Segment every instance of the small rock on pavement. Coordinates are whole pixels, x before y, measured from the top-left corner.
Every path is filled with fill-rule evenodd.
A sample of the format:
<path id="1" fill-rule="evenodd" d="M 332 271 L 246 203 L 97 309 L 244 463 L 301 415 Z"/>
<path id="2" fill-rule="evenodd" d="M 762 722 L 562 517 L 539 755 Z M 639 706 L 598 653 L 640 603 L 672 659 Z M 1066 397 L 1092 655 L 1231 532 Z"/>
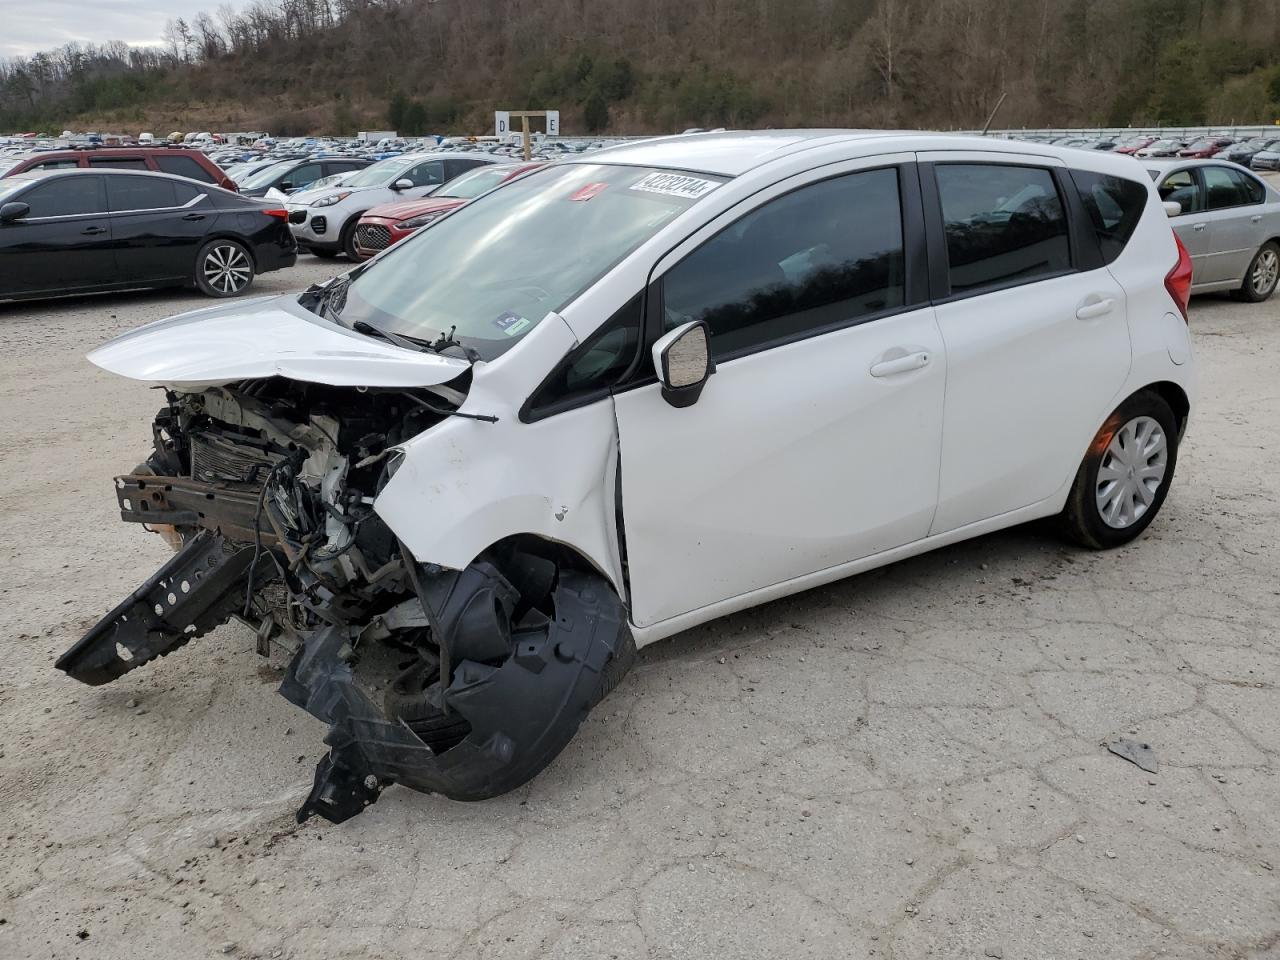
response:
<path id="1" fill-rule="evenodd" d="M 138 707 L 139 703 L 137 699 L 129 699 L 126 704 L 127 708 L 134 709 Z"/>
<path id="2" fill-rule="evenodd" d="M 995 958 L 995 960 L 1002 960 L 1003 956 L 1002 946 L 997 945 L 987 946 L 984 952 L 984 956 L 990 958 Z"/>
<path id="3" fill-rule="evenodd" d="M 231 954 L 236 948 L 235 942 L 227 941 L 222 944 L 219 951 L 224 954 Z"/>

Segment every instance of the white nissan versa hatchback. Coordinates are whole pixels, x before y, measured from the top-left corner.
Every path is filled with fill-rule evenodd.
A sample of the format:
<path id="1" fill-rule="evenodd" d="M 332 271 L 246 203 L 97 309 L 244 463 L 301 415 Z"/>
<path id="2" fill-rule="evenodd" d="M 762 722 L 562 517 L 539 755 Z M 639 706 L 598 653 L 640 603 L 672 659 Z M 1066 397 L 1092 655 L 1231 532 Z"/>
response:
<path id="1" fill-rule="evenodd" d="M 148 459 L 115 483 L 123 518 L 163 532 L 179 552 L 61 658 L 58 667 L 88 684 L 105 683 L 237 616 L 293 656 L 280 692 L 332 726 L 311 795 L 298 813 L 342 821 L 394 783 L 468 800 L 510 791 L 547 765 L 626 670 L 637 647 L 725 614 L 990 531 L 1056 514 L 1069 538 L 1094 549 L 1123 545 L 1150 525 L 1167 495 L 1194 391 L 1186 313 L 1192 271 L 1149 176 L 1134 159 L 1040 145 L 931 134 L 775 131 L 682 136 L 617 147 L 544 167 L 491 192 L 345 275 L 302 294 L 242 301 L 151 324 L 101 346 L 89 359 L 109 371 L 166 387 Z"/>

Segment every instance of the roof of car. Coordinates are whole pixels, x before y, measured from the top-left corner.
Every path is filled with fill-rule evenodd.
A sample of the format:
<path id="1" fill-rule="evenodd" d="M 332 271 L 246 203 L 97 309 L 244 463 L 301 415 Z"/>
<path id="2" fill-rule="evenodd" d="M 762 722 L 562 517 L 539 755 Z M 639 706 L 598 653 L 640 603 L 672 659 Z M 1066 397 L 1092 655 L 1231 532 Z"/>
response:
<path id="1" fill-rule="evenodd" d="M 873 154 L 896 150 L 908 151 L 945 150 L 1032 153 L 1061 157 L 1076 156 L 1076 148 L 974 135 L 923 131 L 815 129 L 796 130 L 742 131 L 689 134 L 647 140 L 606 148 L 592 153 L 573 156 L 561 162 L 576 163 L 610 163 L 682 170 L 734 177 L 778 159 L 818 147 L 834 144 L 848 144 L 851 154 Z M 1105 156 L 1099 151 L 1088 151 L 1092 155 Z"/>

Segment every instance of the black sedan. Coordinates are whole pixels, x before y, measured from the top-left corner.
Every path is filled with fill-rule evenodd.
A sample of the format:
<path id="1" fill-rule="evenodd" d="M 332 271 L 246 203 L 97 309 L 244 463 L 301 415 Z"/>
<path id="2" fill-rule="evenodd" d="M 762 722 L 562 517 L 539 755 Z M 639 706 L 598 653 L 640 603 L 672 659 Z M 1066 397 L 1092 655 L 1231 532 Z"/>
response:
<path id="1" fill-rule="evenodd" d="M 0 180 L 0 299 L 32 298 L 86 292 L 187 285 L 219 299 L 245 292 L 257 274 L 292 266 L 296 260 L 296 244 L 287 222 L 287 212 L 281 205 L 245 197 L 203 183 L 172 175 L 103 169 L 69 169 L 26 173 Z"/>

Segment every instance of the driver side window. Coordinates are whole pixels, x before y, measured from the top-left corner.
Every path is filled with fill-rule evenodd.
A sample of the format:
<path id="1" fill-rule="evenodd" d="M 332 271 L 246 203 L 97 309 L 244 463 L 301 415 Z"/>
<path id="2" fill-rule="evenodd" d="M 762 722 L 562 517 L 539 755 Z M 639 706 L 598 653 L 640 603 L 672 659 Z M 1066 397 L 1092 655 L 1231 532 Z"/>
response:
<path id="1" fill-rule="evenodd" d="M 440 159 L 419 163 L 406 174 L 405 178 L 410 179 L 415 187 L 438 185 L 443 182 L 443 163 Z"/>
<path id="2" fill-rule="evenodd" d="M 664 327 L 667 331 L 691 320 L 704 320 L 710 325 L 712 356 L 721 360 L 860 321 L 902 306 L 905 301 L 905 264 L 898 173 L 895 167 L 847 174 L 804 186 L 763 204 L 717 234 L 663 276 Z"/>

